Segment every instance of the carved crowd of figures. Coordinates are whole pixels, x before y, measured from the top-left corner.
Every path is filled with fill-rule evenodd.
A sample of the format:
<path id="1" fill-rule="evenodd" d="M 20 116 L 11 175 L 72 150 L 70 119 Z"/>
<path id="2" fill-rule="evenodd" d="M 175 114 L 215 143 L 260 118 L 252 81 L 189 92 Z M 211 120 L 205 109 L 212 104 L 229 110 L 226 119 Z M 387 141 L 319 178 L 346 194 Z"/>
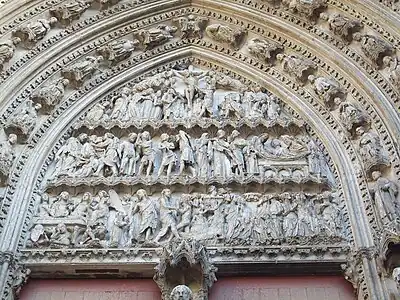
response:
<path id="1" fill-rule="evenodd" d="M 289 135 L 271 136 L 266 133 L 261 136 L 252 136 L 244 137 L 235 129 L 229 135 L 223 130 L 218 130 L 215 137 L 210 137 L 207 132 L 195 139 L 181 129 L 178 134 L 174 135 L 163 133 L 158 137 L 151 137 L 149 132 L 145 131 L 139 134 L 133 133 L 129 134 L 128 138 L 119 138 L 111 133 L 106 133 L 102 136 L 81 134 L 77 137 L 70 137 L 55 155 L 55 169 L 52 175 L 52 180 L 63 177 L 78 178 L 112 176 L 145 176 L 167 177 L 185 175 L 205 180 L 211 178 L 225 181 L 231 179 L 242 180 L 255 177 L 264 179 L 279 178 L 284 181 L 289 180 L 299 181 L 312 177 L 332 183 L 333 177 L 324 155 L 314 141 L 308 136 L 293 136 Z M 286 162 L 283 166 L 282 161 Z"/>
<path id="2" fill-rule="evenodd" d="M 140 189 L 133 195 L 119 196 L 114 190 L 100 191 L 96 196 L 88 192 L 79 198 L 73 197 L 67 192 L 61 192 L 55 199 L 43 193 L 30 238 L 31 247 L 129 247 L 133 245 L 155 245 L 174 239 L 189 238 L 194 237 L 211 245 L 262 245 L 276 241 L 289 243 L 293 240 L 326 237 L 341 239 L 347 236 L 341 202 L 336 195 L 329 192 L 318 194 L 295 193 L 269 194 L 250 193 L 244 194 L 231 193 L 224 189 L 211 186 L 207 194 L 197 193 L 175 195 L 168 189 L 164 189 L 159 196 L 149 196 L 145 190 Z"/>
<path id="3" fill-rule="evenodd" d="M 109 101 L 97 104 L 87 113 L 84 123 L 91 127 L 112 122 L 120 124 L 126 123 L 131 124 L 139 124 L 146 121 L 159 122 L 171 122 L 182 121 L 195 122 L 210 118 L 220 121 L 232 120 L 236 121 L 245 120 L 252 121 L 257 120 L 283 124 L 294 122 L 294 118 L 283 110 L 279 100 L 275 97 L 266 93 L 245 88 L 241 83 L 225 75 L 211 71 L 195 70 L 193 66 L 189 66 L 188 68 L 180 71 L 173 69 L 148 78 L 131 88 L 122 88 L 117 95 Z M 220 92 L 223 87 L 226 91 Z"/>

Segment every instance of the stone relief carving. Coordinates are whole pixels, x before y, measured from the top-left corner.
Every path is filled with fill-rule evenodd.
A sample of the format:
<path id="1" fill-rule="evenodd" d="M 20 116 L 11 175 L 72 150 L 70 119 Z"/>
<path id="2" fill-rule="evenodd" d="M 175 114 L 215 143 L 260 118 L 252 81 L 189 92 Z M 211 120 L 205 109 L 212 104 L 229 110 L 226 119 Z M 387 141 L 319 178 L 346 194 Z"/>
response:
<path id="1" fill-rule="evenodd" d="M 327 7 L 327 1 L 325 0 L 282 0 L 282 4 L 289 8 L 292 12 L 297 13 L 305 17 L 310 18 L 315 17 L 316 13 L 323 9 Z"/>
<path id="2" fill-rule="evenodd" d="M 353 36 L 353 38 L 361 43 L 361 48 L 363 52 L 371 61 L 374 65 L 378 67 L 382 67 L 383 63 L 383 59 L 385 56 L 389 56 L 393 54 L 394 49 L 391 45 L 382 39 L 376 36 L 366 34 L 356 33 Z"/>
<path id="3" fill-rule="evenodd" d="M 79 19 L 84 12 L 88 9 L 93 1 L 91 0 L 73 0 L 53 8 L 50 8 L 49 12 L 51 16 L 56 18 L 60 24 L 66 26 L 71 24 L 75 20 Z"/>
<path id="4" fill-rule="evenodd" d="M 234 29 L 228 26 L 220 24 L 213 24 L 208 26 L 207 25 L 206 31 L 207 35 L 212 39 L 219 42 L 224 43 L 225 43 L 236 49 L 240 49 L 239 48 L 244 39 L 246 35 L 246 31 L 244 29 L 240 28 Z"/>
<path id="5" fill-rule="evenodd" d="M 210 187 L 207 193 L 195 192 L 190 194 L 174 193 L 169 189 L 164 189 L 158 194 L 149 195 L 145 189 L 139 189 L 133 194 L 124 194 L 120 195 L 113 190 L 106 191 L 101 190 L 95 196 L 88 192 L 82 195 L 74 196 L 64 190 L 57 196 L 42 194 L 27 246 L 38 248 L 109 248 L 150 246 L 154 247 L 168 243 L 172 240 L 190 239 L 194 238 L 207 245 L 245 246 L 266 245 L 273 243 L 292 245 L 297 244 L 320 244 L 329 238 L 329 243 L 343 243 L 349 234 L 344 226 L 343 201 L 334 193 L 328 192 L 309 194 L 301 192 L 277 194 L 243 193 L 229 192 L 224 188 Z M 210 228 L 206 232 L 203 228 Z"/>
<path id="6" fill-rule="evenodd" d="M 27 98 L 9 119 L 7 120 L 5 128 L 6 133 L 10 134 L 12 133 L 18 135 L 23 140 L 27 139 L 36 126 L 38 119 L 38 111 L 41 107 L 41 104 L 37 103 L 36 104 L 31 100 Z"/>
<path id="7" fill-rule="evenodd" d="M 308 182 L 334 184 L 333 175 L 327 163 L 323 154 L 313 140 L 306 136 L 293 136 L 289 135 L 273 136 L 265 133 L 260 136 L 249 136 L 245 137 L 236 130 L 229 134 L 221 129 L 216 132 L 215 137 L 209 137 L 207 133 L 196 138 L 182 130 L 174 136 L 163 132 L 160 136 L 151 136 L 147 130 L 137 134 L 132 132 L 127 138 L 119 138 L 110 133 L 106 133 L 102 136 L 81 134 L 77 137 L 71 137 L 66 142 L 56 153 L 54 159 L 54 171 L 50 176 L 50 182 L 57 183 L 89 182 L 98 178 L 108 179 L 109 184 L 116 183 L 121 177 L 125 177 L 150 183 L 159 182 L 172 183 L 181 180 L 193 182 L 228 182 L 232 180 L 239 182 L 259 181 L 263 182 L 274 181 L 278 183 L 293 182 L 299 183 Z"/>
<path id="8" fill-rule="evenodd" d="M 94 0 L 94 2 L 98 3 L 99 6 L 101 10 L 107 9 L 114 5 L 115 5 L 122 1 L 120 0 Z"/>
<path id="9" fill-rule="evenodd" d="M 400 230 L 399 224 L 400 208 L 400 204 L 398 201 L 398 185 L 394 182 L 382 176 L 381 171 L 373 171 L 372 174 L 372 178 L 375 182 L 374 187 L 370 190 L 374 200 L 375 209 L 377 213 L 377 218 L 380 222 L 382 227 L 386 227 L 387 226 L 391 229 L 398 231 Z"/>
<path id="10" fill-rule="evenodd" d="M 144 46 L 145 50 L 150 49 L 163 44 L 174 38 L 174 34 L 176 33 L 178 27 L 161 24 L 157 26 L 149 29 L 140 31 L 134 34 L 134 36 L 138 38 Z"/>
<path id="11" fill-rule="evenodd" d="M 17 140 L 17 136 L 14 134 L 10 134 L 7 139 L 6 141 L 1 141 L 0 144 L 0 182 L 5 182 L 8 177 L 10 172 L 12 168 L 15 157 L 15 153 L 14 146 L 16 144 Z"/>
<path id="12" fill-rule="evenodd" d="M 133 40 L 133 41 L 125 39 L 120 39 L 122 40 L 114 41 L 101 48 L 97 50 L 97 53 L 113 64 L 115 64 L 129 58 L 134 50 L 136 49 L 140 42 L 137 40 Z"/>
<path id="13" fill-rule="evenodd" d="M 96 71 L 100 71 L 99 67 L 101 62 L 103 61 L 103 56 L 88 56 L 84 58 L 84 59 L 66 67 L 61 71 L 63 77 L 69 80 L 70 84 L 75 87 L 79 87 L 79 86 L 83 85 L 84 81 L 90 79 L 94 75 Z"/>
<path id="14" fill-rule="evenodd" d="M 191 66 L 178 70 L 169 70 L 147 78 L 130 88 L 122 88 L 115 97 L 93 107 L 82 121 L 75 126 L 86 126 L 91 129 L 100 126 L 107 128 L 114 126 L 125 127 L 133 126 L 141 128 L 147 125 L 158 127 L 163 124 L 173 127 L 180 125 L 187 127 L 198 125 L 205 128 L 211 125 L 222 127 L 228 124 L 238 126 L 244 123 L 250 126 L 261 124 L 267 127 L 278 125 L 284 127 L 291 125 L 302 126 L 302 121 L 290 115 L 283 107 L 282 103 L 274 96 L 255 88 L 246 87 L 239 81 L 217 72 L 199 70 Z"/>
<path id="15" fill-rule="evenodd" d="M 203 244 L 195 240 L 189 239 L 183 240 L 176 240 L 163 247 L 160 256 L 160 262 L 155 268 L 154 280 L 160 288 L 163 300 L 188 299 L 198 300 L 202 299 L 207 300 L 209 291 L 217 279 L 215 274 L 217 269 L 210 261 L 207 251 Z"/>
<path id="16" fill-rule="evenodd" d="M 370 121 L 368 115 L 358 107 L 359 106 L 350 102 L 346 101 L 347 102 L 341 102 L 337 103 L 339 108 L 339 117 L 342 122 L 342 123 L 347 130 L 352 134 L 353 134 L 356 128 L 364 126 L 365 126 L 366 128 Z"/>
<path id="17" fill-rule="evenodd" d="M 34 47 L 36 43 L 44 38 L 48 33 L 52 27 L 52 26 L 56 24 L 58 20 L 54 17 L 51 17 L 49 20 L 45 19 L 37 19 L 37 20 L 22 26 L 18 28 L 12 32 L 13 36 L 19 38 L 24 46 L 29 49 Z"/>
<path id="18" fill-rule="evenodd" d="M 264 40 L 266 39 L 252 38 L 254 39 L 250 39 L 247 43 L 247 47 L 249 52 L 258 59 L 268 64 L 271 64 L 273 59 L 275 59 L 275 56 L 284 49 L 283 46 L 275 42 Z"/>
<path id="19" fill-rule="evenodd" d="M 344 42 L 350 43 L 353 39 L 353 34 L 357 31 L 363 28 L 363 24 L 359 20 L 351 19 L 338 13 L 334 13 L 330 15 L 323 12 L 320 16 L 324 20 L 328 21 L 329 28 L 333 33 L 341 38 Z"/>
<path id="20" fill-rule="evenodd" d="M 313 83 L 313 88 L 316 93 L 323 102 L 327 108 L 331 109 L 331 110 L 335 108 L 335 106 L 345 101 L 346 97 L 346 92 L 336 80 L 332 78 L 321 77 L 317 77 L 310 75 L 308 79 Z"/>
<path id="21" fill-rule="evenodd" d="M 45 111 L 51 110 L 55 106 L 59 104 L 62 100 L 64 96 L 66 87 L 69 83 L 69 80 L 64 78 L 60 78 L 41 88 L 32 95 L 32 101 L 39 103 Z"/>
<path id="22" fill-rule="evenodd" d="M 393 270 L 392 277 L 395 282 L 397 286 L 398 291 L 400 291 L 400 267 L 398 267 Z"/>
<path id="23" fill-rule="evenodd" d="M 6 296 L 5 300 L 15 300 L 19 299 L 19 296 L 22 288 L 27 282 L 31 273 L 31 270 L 22 265 L 16 264 L 18 265 L 13 266 L 13 269 L 11 285 L 11 290 L 8 296 Z"/>
<path id="24" fill-rule="evenodd" d="M 400 62 L 398 58 L 396 57 L 385 56 L 383 60 L 384 65 L 389 68 L 389 78 L 390 80 L 398 91 L 400 92 Z"/>
<path id="25" fill-rule="evenodd" d="M 310 75 L 317 69 L 317 65 L 312 61 L 295 54 L 289 54 L 291 55 L 283 54 L 277 54 L 277 58 L 281 63 L 283 70 L 296 79 L 299 84 L 304 85 Z"/>
<path id="26" fill-rule="evenodd" d="M 203 36 L 203 32 L 207 23 L 208 23 L 208 19 L 198 16 L 193 15 L 189 15 L 187 16 L 174 19 L 173 21 L 178 24 L 181 31 L 181 39 L 196 38 L 201 39 Z"/>
<path id="27" fill-rule="evenodd" d="M 15 52 L 16 48 L 16 44 L 17 45 L 21 42 L 20 38 L 15 37 L 8 40 L 6 40 L 0 41 L 0 71 L 4 70 L 3 69 L 4 64 L 10 60 L 13 56 Z"/>
<path id="28" fill-rule="evenodd" d="M 379 136 L 375 133 L 371 131 L 365 131 L 365 129 L 361 127 L 356 129 L 356 133 L 360 138 L 358 143 L 359 145 L 359 152 L 364 164 L 364 167 L 367 173 L 374 169 L 389 166 L 390 164 L 387 154 L 382 145 Z"/>

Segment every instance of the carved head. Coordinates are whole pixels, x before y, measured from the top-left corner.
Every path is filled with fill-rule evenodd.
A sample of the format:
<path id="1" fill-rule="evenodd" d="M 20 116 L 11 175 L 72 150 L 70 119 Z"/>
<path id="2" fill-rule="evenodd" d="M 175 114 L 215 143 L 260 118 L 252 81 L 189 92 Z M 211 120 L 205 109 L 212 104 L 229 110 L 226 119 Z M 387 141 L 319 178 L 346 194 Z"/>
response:
<path id="1" fill-rule="evenodd" d="M 221 129 L 217 131 L 217 137 L 219 138 L 223 138 L 225 135 L 225 131 Z"/>
<path id="2" fill-rule="evenodd" d="M 78 140 L 81 142 L 86 142 L 86 141 L 88 137 L 89 136 L 85 133 L 83 133 L 78 136 Z"/>
<path id="3" fill-rule="evenodd" d="M 162 135 L 161 133 L 160 140 L 163 141 L 161 142 L 166 141 L 169 139 L 169 135 L 167 133 L 163 133 Z"/>
<path id="4" fill-rule="evenodd" d="M 142 131 L 141 138 L 145 140 L 150 140 L 150 133 L 148 131 L 144 131 L 143 133 Z"/>
<path id="5" fill-rule="evenodd" d="M 17 140 L 17 135 L 13 134 L 10 134 L 8 138 L 9 143 L 12 145 L 16 144 Z"/>
<path id="6" fill-rule="evenodd" d="M 142 201 L 142 199 L 147 197 L 147 192 L 143 189 L 139 189 L 136 193 L 136 194 L 140 201 L 141 199 Z"/>
<path id="7" fill-rule="evenodd" d="M 85 201 L 90 201 L 92 197 L 92 194 L 89 192 L 85 192 L 83 195 L 82 200 Z"/>
<path id="8" fill-rule="evenodd" d="M 163 196 L 170 197 L 171 195 L 172 194 L 170 189 L 165 189 L 164 190 L 163 189 L 161 193 Z"/>
<path id="9" fill-rule="evenodd" d="M 383 65 L 387 67 L 389 67 L 393 60 L 393 58 L 389 56 L 385 56 L 383 59 Z"/>
<path id="10" fill-rule="evenodd" d="M 69 200 L 70 196 L 68 192 L 64 191 L 62 192 L 61 192 L 59 196 L 61 200 L 65 200 L 65 201 Z"/>
<path id="11" fill-rule="evenodd" d="M 356 133 L 358 136 L 362 136 L 365 132 L 364 128 L 363 127 L 359 127 L 356 129 Z"/>
<path id="12" fill-rule="evenodd" d="M 122 88 L 120 92 L 122 93 L 120 94 L 127 95 L 131 94 L 131 90 L 129 88 L 125 87 L 123 88 Z"/>
<path id="13" fill-rule="evenodd" d="M 61 233 L 65 233 L 67 232 L 67 228 L 65 224 L 63 223 L 59 223 L 61 224 L 58 224 L 56 228 L 57 232 Z"/>
<path id="14" fill-rule="evenodd" d="M 41 196 L 41 203 L 49 203 L 49 195 L 47 193 L 43 193 Z"/>
<path id="15" fill-rule="evenodd" d="M 58 19 L 54 17 L 51 17 L 49 21 L 49 24 L 52 25 L 56 24 L 58 21 Z"/>
<path id="16" fill-rule="evenodd" d="M 371 175 L 373 180 L 375 181 L 379 179 L 382 175 L 383 174 L 379 171 L 373 171 Z"/>
<path id="17" fill-rule="evenodd" d="M 231 137 L 234 138 L 239 136 L 240 134 L 237 130 L 233 130 L 231 134 Z"/>
<path id="18" fill-rule="evenodd" d="M 128 137 L 130 142 L 132 142 L 132 143 L 136 141 L 137 137 L 137 134 L 135 133 L 130 133 Z"/>
<path id="19" fill-rule="evenodd" d="M 188 287 L 184 285 L 178 285 L 172 290 L 171 295 L 171 300 L 193 300 L 193 296 L 192 292 L 189 287 Z"/>

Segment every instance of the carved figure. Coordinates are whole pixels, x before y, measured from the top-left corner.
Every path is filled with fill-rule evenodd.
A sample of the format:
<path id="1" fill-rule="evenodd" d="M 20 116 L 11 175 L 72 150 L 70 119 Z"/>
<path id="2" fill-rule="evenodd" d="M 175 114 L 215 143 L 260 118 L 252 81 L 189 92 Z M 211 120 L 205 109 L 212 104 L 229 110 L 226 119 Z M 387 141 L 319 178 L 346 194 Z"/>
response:
<path id="1" fill-rule="evenodd" d="M 16 45 L 20 43 L 21 39 L 17 37 L 14 37 L 9 40 L 1 41 L 0 42 L 0 72 L 1 70 L 2 72 L 4 63 L 8 62 L 13 56 L 15 52 L 16 48 Z"/>
<path id="2" fill-rule="evenodd" d="M 175 26 L 162 25 L 162 24 L 155 27 L 145 30 L 140 31 L 137 35 L 146 49 L 150 49 L 165 43 L 172 39 L 174 37 L 174 33 L 178 30 Z"/>
<path id="3" fill-rule="evenodd" d="M 389 56 L 393 53 L 394 49 L 391 45 L 382 39 L 376 36 L 366 34 L 364 35 L 360 33 L 354 33 L 353 38 L 361 43 L 361 48 L 363 52 L 372 62 L 375 66 L 380 67 L 383 65 L 383 59 L 385 56 Z"/>
<path id="4" fill-rule="evenodd" d="M 30 241 L 34 247 L 46 246 L 49 244 L 50 240 L 46 232 L 45 231 L 44 226 L 41 224 L 35 224 L 35 225 L 31 230 L 30 237 Z"/>
<path id="5" fill-rule="evenodd" d="M 304 84 L 308 77 L 312 73 L 316 70 L 317 66 L 313 61 L 307 59 L 295 54 L 285 55 L 287 54 L 277 54 L 277 58 L 281 63 L 283 70 L 296 79 L 300 84 Z"/>
<path id="6" fill-rule="evenodd" d="M 15 154 L 14 145 L 16 144 L 17 140 L 17 136 L 14 134 L 10 134 L 7 140 L 5 141 L 0 142 L 0 178 L 6 179 L 9 175 L 11 171 L 13 163 L 15 159 Z"/>
<path id="7" fill-rule="evenodd" d="M 320 98 L 328 108 L 333 109 L 336 103 L 340 103 L 344 101 L 346 96 L 346 92 L 344 90 L 341 86 L 339 82 L 332 78 L 318 77 L 311 75 L 309 79 L 314 85 L 313 87 L 315 91 Z"/>
<path id="8" fill-rule="evenodd" d="M 211 156 L 210 150 L 212 144 L 211 143 L 208 137 L 208 133 L 203 133 L 200 138 L 196 140 L 196 146 L 197 166 L 198 170 L 196 175 L 200 178 L 204 179 L 208 178 L 209 172 L 209 165 L 211 161 Z"/>
<path id="9" fill-rule="evenodd" d="M 185 168 L 188 168 L 192 174 L 193 177 L 196 177 L 196 173 L 194 151 L 194 147 L 193 142 L 190 136 L 185 132 L 181 130 L 180 130 L 178 135 L 176 137 L 177 142 L 179 143 L 180 157 L 180 162 L 179 175 L 183 174 Z"/>
<path id="10" fill-rule="evenodd" d="M 139 234 L 142 235 L 144 234 L 145 241 L 150 241 L 152 236 L 154 235 L 158 225 L 159 221 L 158 212 L 155 200 L 149 197 L 148 196 L 146 190 L 141 189 L 136 192 L 136 194 L 139 202 L 138 203 L 133 210 L 132 213 L 140 212 L 141 217 L 140 230 Z"/>
<path id="11" fill-rule="evenodd" d="M 185 285 L 178 285 L 172 290 L 170 298 L 172 300 L 193 300 L 193 294 L 189 287 L 188 287 Z"/>
<path id="12" fill-rule="evenodd" d="M 128 59 L 139 44 L 139 41 L 135 39 L 133 41 L 125 39 L 121 39 L 121 40 L 114 41 L 104 46 L 97 50 L 97 53 L 113 64 L 118 63 L 126 59 Z"/>
<path id="13" fill-rule="evenodd" d="M 110 115 L 110 119 L 121 120 L 125 120 L 128 118 L 127 113 L 127 107 L 132 98 L 132 94 L 130 89 L 125 87 L 121 89 L 120 94 L 115 97 L 115 101 L 112 102 L 114 102 L 113 109 Z"/>
<path id="14" fill-rule="evenodd" d="M 242 42 L 246 34 L 246 31 L 241 28 L 237 29 L 233 29 L 230 27 L 225 25 L 219 24 L 213 24 L 206 27 L 206 32 L 209 37 L 217 41 L 222 43 L 226 43 L 233 47 L 233 48 L 238 49 Z"/>
<path id="15" fill-rule="evenodd" d="M 23 265 L 16 265 L 18 266 L 14 266 L 14 271 L 12 275 L 11 289 L 11 293 L 10 298 L 3 298 L 6 300 L 14 300 L 19 299 L 20 292 L 23 287 L 27 282 L 31 273 L 31 270 L 27 268 Z"/>
<path id="16" fill-rule="evenodd" d="M 85 121 L 90 124 L 93 125 L 95 125 L 106 116 L 105 113 L 106 109 L 109 107 L 110 103 L 107 101 L 103 103 L 97 103 L 94 107 L 90 109 L 86 115 Z"/>
<path id="17" fill-rule="evenodd" d="M 347 130 L 350 132 L 356 127 L 365 125 L 369 123 L 369 120 L 367 116 L 363 111 L 353 104 L 349 102 L 338 102 L 340 103 L 335 103 L 339 105 L 339 107 L 340 119 Z"/>
<path id="18" fill-rule="evenodd" d="M 226 180 L 232 177 L 232 168 L 231 161 L 233 154 L 230 148 L 230 145 L 228 141 L 226 141 L 225 135 L 225 131 L 221 130 L 218 130 L 217 137 L 212 140 L 210 155 L 211 159 L 212 165 L 213 176 L 221 179 Z"/>
<path id="19" fill-rule="evenodd" d="M 235 174 L 236 175 L 241 177 L 244 178 L 245 164 L 245 160 L 243 152 L 243 150 L 246 146 L 248 142 L 244 139 L 239 137 L 241 135 L 240 134 L 237 130 L 233 130 L 231 134 L 228 138 L 227 140 L 230 146 L 230 149 L 233 156 L 232 157 L 232 170 Z"/>
<path id="20" fill-rule="evenodd" d="M 58 104 L 62 101 L 63 98 L 65 93 L 65 89 L 69 83 L 68 79 L 61 78 L 61 79 L 56 80 L 50 84 L 46 86 L 43 87 L 36 92 L 32 95 L 32 100 L 39 103 L 44 107 L 52 107 Z"/>
<path id="21" fill-rule="evenodd" d="M 204 28 L 208 21 L 208 19 L 190 14 L 186 17 L 183 17 L 177 18 L 173 20 L 174 22 L 178 23 L 181 31 L 181 39 L 196 38 L 201 39 L 202 37 L 202 32 Z"/>
<path id="22" fill-rule="evenodd" d="M 282 196 L 284 200 L 283 205 L 282 203 L 283 209 L 283 231 L 285 238 L 289 238 L 297 236 L 297 225 L 298 221 L 297 210 L 298 204 L 292 201 L 292 196 L 288 193 L 284 193 Z"/>
<path id="23" fill-rule="evenodd" d="M 79 19 L 82 14 L 90 7 L 92 0 L 73 0 L 66 3 L 50 9 L 49 12 L 51 16 L 56 18 L 61 24 L 65 26 L 71 24 L 73 20 L 75 20 Z"/>
<path id="24" fill-rule="evenodd" d="M 59 223 L 50 237 L 50 241 L 51 245 L 58 247 L 66 247 L 70 246 L 71 242 L 71 235 L 68 231 L 67 227 L 64 223 Z"/>
<path id="25" fill-rule="evenodd" d="M 128 141 L 122 141 L 119 146 L 118 152 L 120 157 L 121 157 L 120 172 L 123 175 L 132 176 L 136 174 L 136 166 L 137 162 L 139 159 L 139 155 L 136 150 L 136 146 L 135 143 L 137 138 L 137 134 L 136 133 L 132 133 L 128 135 L 130 136 Z"/>
<path id="26" fill-rule="evenodd" d="M 379 220 L 384 224 L 387 222 L 397 224 L 398 220 L 398 214 L 400 207 L 397 199 L 398 197 L 398 187 L 395 183 L 388 179 L 383 177 L 382 176 L 381 172 L 375 170 L 372 174 L 372 180 L 376 181 L 375 186 L 371 191 L 373 196 L 375 208 L 379 217 Z"/>
<path id="27" fill-rule="evenodd" d="M 147 167 L 146 170 L 146 176 L 150 176 L 150 174 L 152 171 L 154 166 L 155 154 L 155 150 L 153 147 L 153 143 L 150 136 L 149 132 L 145 131 L 144 130 L 138 139 L 137 143 L 141 159 L 139 169 L 139 174 L 140 176 L 143 172 L 145 167 Z"/>
<path id="28" fill-rule="evenodd" d="M 327 1 L 325 0 L 282 0 L 282 4 L 286 5 L 292 11 L 306 17 L 310 18 L 314 17 L 314 14 L 318 11 L 325 8 L 327 5 Z"/>
<path id="29" fill-rule="evenodd" d="M 161 193 L 161 197 L 159 201 L 160 205 L 160 215 L 161 229 L 160 231 L 154 240 L 155 243 L 158 243 L 160 239 L 164 237 L 169 231 L 172 233 L 171 240 L 173 236 L 174 237 L 179 239 L 180 237 L 177 228 L 177 223 L 179 208 L 174 201 L 171 195 L 171 191 L 168 189 L 164 189 Z"/>
<path id="30" fill-rule="evenodd" d="M 22 26 L 12 32 L 12 35 L 20 39 L 25 47 L 29 49 L 34 47 L 37 42 L 45 37 L 50 30 L 53 25 L 57 23 L 58 20 L 54 17 L 52 17 L 48 20 L 44 19 L 37 19 L 37 20 Z"/>
<path id="31" fill-rule="evenodd" d="M 400 290 L 400 267 L 398 267 L 393 270 L 392 277 L 396 284 L 398 290 Z"/>
<path id="32" fill-rule="evenodd" d="M 96 0 L 100 5 L 100 9 L 106 9 L 114 5 L 118 4 L 121 0 Z"/>
<path id="33" fill-rule="evenodd" d="M 388 67 L 390 72 L 389 77 L 390 81 L 394 84 L 398 91 L 400 92 L 400 60 L 396 57 L 392 57 L 386 56 L 383 60 L 384 65 Z"/>
<path id="34" fill-rule="evenodd" d="M 82 85 L 84 81 L 90 78 L 96 71 L 100 71 L 99 66 L 104 57 L 100 56 L 95 57 L 93 56 L 88 56 L 83 60 L 82 60 L 64 68 L 61 72 L 62 76 L 68 79 L 73 86 L 78 87 Z"/>
<path id="35" fill-rule="evenodd" d="M 377 134 L 370 131 L 366 132 L 362 127 L 356 129 L 357 136 L 360 136 L 359 145 L 359 152 L 362 159 L 364 163 L 364 166 L 367 171 L 371 170 L 371 168 L 384 165 L 385 166 L 389 165 L 388 159 L 385 152 L 380 140 L 379 136 Z"/>
<path id="36" fill-rule="evenodd" d="M 104 153 L 100 158 L 98 167 L 94 175 L 97 176 L 101 176 L 103 171 L 106 166 L 110 168 L 112 176 L 118 176 L 118 167 L 119 159 L 118 155 L 119 143 L 119 139 L 111 133 L 105 133 L 104 137 L 102 142 L 96 144 L 97 149 L 104 149 L 105 147 Z"/>
<path id="37" fill-rule="evenodd" d="M 26 137 L 32 132 L 36 125 L 38 117 L 38 111 L 42 106 L 39 104 L 34 104 L 32 100 L 26 99 L 9 119 L 6 124 L 6 131 L 15 133 L 18 135 L 22 135 Z"/>
<path id="38" fill-rule="evenodd" d="M 164 172 L 165 168 L 167 168 L 166 176 L 168 180 L 169 179 L 172 171 L 172 168 L 177 165 L 177 155 L 172 151 L 176 148 L 175 147 L 174 143 L 170 141 L 170 137 L 168 134 L 164 133 L 160 135 L 160 141 L 159 148 L 161 151 L 161 161 L 160 166 L 158 172 L 158 177 L 160 177 Z"/>
<path id="39" fill-rule="evenodd" d="M 64 191 L 59 194 L 59 195 L 50 206 L 50 215 L 55 218 L 64 218 L 69 216 L 70 214 L 69 208 L 70 204 L 70 195 L 68 192 Z"/>
<path id="40" fill-rule="evenodd" d="M 270 41 L 262 39 L 256 38 L 255 38 L 248 40 L 247 47 L 250 53 L 258 59 L 262 61 L 267 63 L 271 63 L 271 61 L 277 53 L 283 50 L 283 46 L 277 43 Z"/>
<path id="41" fill-rule="evenodd" d="M 336 13 L 329 15 L 323 12 L 320 16 L 322 19 L 328 21 L 329 29 L 336 35 L 340 37 L 344 41 L 348 43 L 352 42 L 354 32 L 362 28 L 363 26 L 361 22 L 357 20 L 351 19 L 347 17 L 340 14 Z"/>
<path id="42" fill-rule="evenodd" d="M 126 214 L 124 212 L 118 211 L 115 218 L 110 234 L 110 241 L 109 246 L 112 247 L 118 247 L 120 243 L 121 238 L 123 234 L 124 228 L 128 225 L 127 218 Z"/>

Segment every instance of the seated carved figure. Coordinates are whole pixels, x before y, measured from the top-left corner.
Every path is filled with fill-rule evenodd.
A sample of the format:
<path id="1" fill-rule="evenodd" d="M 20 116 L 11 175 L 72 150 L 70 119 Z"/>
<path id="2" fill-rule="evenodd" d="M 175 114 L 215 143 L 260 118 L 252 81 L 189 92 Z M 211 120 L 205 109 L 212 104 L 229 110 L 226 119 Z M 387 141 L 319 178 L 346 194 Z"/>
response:
<path id="1" fill-rule="evenodd" d="M 380 67 L 383 65 L 383 61 L 384 57 L 389 56 L 393 53 L 394 49 L 392 45 L 387 42 L 379 37 L 367 34 L 355 33 L 353 36 L 354 40 L 361 42 L 361 48 L 364 54 L 370 59 L 374 66 Z"/>
<path id="2" fill-rule="evenodd" d="M 284 54 L 277 54 L 277 58 L 281 63 L 283 70 L 293 77 L 301 84 L 305 84 L 306 81 L 309 75 L 311 75 L 318 66 L 312 61 L 296 54 L 292 54 L 288 55 Z"/>
<path id="3" fill-rule="evenodd" d="M 336 35 L 340 37 L 344 41 L 347 43 L 351 42 L 353 38 L 353 33 L 363 27 L 362 23 L 360 21 L 351 19 L 345 16 L 335 13 L 329 15 L 323 12 L 320 16 L 322 19 L 328 21 L 329 25 L 329 29 Z"/>
<path id="4" fill-rule="evenodd" d="M 62 79 L 57 79 L 57 80 L 48 85 L 43 87 L 33 94 L 32 99 L 32 100 L 41 104 L 41 105 L 49 108 L 54 106 L 60 103 L 65 93 L 65 89 L 68 84 L 69 84 L 69 80 L 68 79 L 60 78 Z"/>
<path id="5" fill-rule="evenodd" d="M 240 45 L 246 34 L 246 31 L 241 28 L 236 29 L 232 29 L 231 27 L 225 25 L 219 24 L 214 24 L 207 26 L 206 31 L 207 35 L 211 38 L 219 42 L 226 43 L 235 48 L 239 48 Z"/>
<path id="6" fill-rule="evenodd" d="M 37 20 L 22 26 L 12 32 L 14 37 L 20 38 L 23 44 L 27 48 L 33 48 L 37 42 L 41 40 L 45 37 L 52 27 L 58 20 L 53 16 L 50 20 L 42 19 L 37 19 Z"/>
<path id="7" fill-rule="evenodd" d="M 104 58 L 101 56 L 93 57 L 95 56 L 88 56 L 82 60 L 75 63 L 63 69 L 61 73 L 64 78 L 68 79 L 73 86 L 77 87 L 83 85 L 84 81 L 90 78 L 95 72 L 100 70 L 99 67 L 100 63 Z"/>
<path id="8" fill-rule="evenodd" d="M 6 124 L 6 132 L 13 133 L 18 134 L 16 135 L 21 135 L 25 138 L 27 138 L 33 130 L 38 120 L 38 111 L 42 106 L 39 104 L 34 104 L 32 100 L 29 99 L 22 103 L 20 107 L 16 111 L 9 119 Z"/>

